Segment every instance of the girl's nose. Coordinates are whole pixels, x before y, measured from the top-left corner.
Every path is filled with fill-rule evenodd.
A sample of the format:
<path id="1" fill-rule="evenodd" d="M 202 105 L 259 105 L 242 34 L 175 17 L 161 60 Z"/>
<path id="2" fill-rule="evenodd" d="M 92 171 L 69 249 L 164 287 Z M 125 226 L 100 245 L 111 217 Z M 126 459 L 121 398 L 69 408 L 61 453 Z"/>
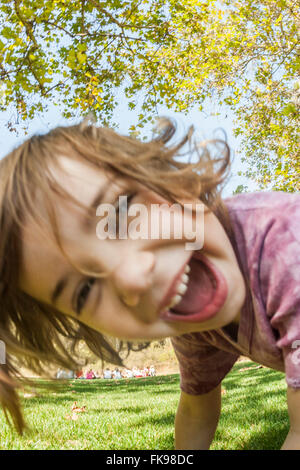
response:
<path id="1" fill-rule="evenodd" d="M 120 297 L 127 306 L 133 307 L 139 304 L 140 298 L 150 287 L 152 283 L 153 271 L 155 264 L 155 258 L 153 253 L 143 251 L 145 252 L 139 252 L 129 253 L 124 256 L 121 261 L 112 274 L 112 279 Z"/>

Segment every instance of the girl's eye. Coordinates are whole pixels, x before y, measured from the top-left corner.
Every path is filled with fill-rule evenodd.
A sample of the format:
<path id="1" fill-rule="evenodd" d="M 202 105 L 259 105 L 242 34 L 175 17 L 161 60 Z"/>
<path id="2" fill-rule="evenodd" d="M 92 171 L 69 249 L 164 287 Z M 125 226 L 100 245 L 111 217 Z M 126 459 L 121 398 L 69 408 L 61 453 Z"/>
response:
<path id="1" fill-rule="evenodd" d="M 79 315 L 86 302 L 89 295 L 91 289 L 95 281 L 95 278 L 90 278 L 89 280 L 82 285 L 76 298 L 76 302 L 75 309 L 76 314 Z"/>

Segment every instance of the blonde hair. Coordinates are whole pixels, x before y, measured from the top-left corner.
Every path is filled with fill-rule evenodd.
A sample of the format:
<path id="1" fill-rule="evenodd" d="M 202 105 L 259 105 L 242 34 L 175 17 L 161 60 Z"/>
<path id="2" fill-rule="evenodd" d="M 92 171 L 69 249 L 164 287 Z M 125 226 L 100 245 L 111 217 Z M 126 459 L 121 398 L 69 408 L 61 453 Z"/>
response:
<path id="1" fill-rule="evenodd" d="M 22 251 L 22 230 L 24 226 L 24 216 L 31 218 L 42 228 L 42 224 L 35 212 L 35 197 L 37 189 L 47 202 L 48 214 L 52 223 L 52 233 L 61 248 L 53 207 L 49 195 L 54 192 L 65 198 L 72 196 L 58 184 L 50 170 L 50 164 L 57 164 L 57 156 L 62 154 L 72 158 L 79 158 L 116 175 L 130 177 L 158 193 L 170 202 L 177 202 L 179 198 L 198 197 L 217 215 L 226 230 L 230 230 L 229 219 L 220 197 L 220 186 L 224 181 L 229 168 L 229 148 L 225 142 L 213 141 L 215 145 L 223 145 L 223 150 L 218 158 L 211 158 L 207 145 L 199 145 L 192 142 L 193 128 L 175 145 L 168 145 L 176 130 L 175 123 L 167 119 L 161 119 L 159 134 L 147 143 L 121 135 L 110 129 L 98 127 L 87 120 L 78 125 L 56 128 L 45 135 L 33 136 L 0 161 L 1 184 L 0 189 L 0 338 L 6 345 L 6 363 L 0 366 L 0 400 L 8 423 L 10 415 L 19 434 L 26 427 L 18 398 L 17 388 L 20 384 L 20 365 L 38 374 L 46 374 L 50 364 L 73 370 L 81 368 L 77 346 L 83 339 L 90 350 L 104 361 L 125 367 L 120 354 L 125 348 L 128 352 L 146 347 L 149 343 L 141 344 L 121 343 L 117 349 L 110 339 L 88 327 L 76 319 L 61 313 L 53 307 L 35 299 L 20 290 L 18 283 Z M 176 157 L 187 155 L 197 155 L 197 162 L 179 162 Z M 179 154 L 185 144 L 189 144 L 189 151 Z"/>

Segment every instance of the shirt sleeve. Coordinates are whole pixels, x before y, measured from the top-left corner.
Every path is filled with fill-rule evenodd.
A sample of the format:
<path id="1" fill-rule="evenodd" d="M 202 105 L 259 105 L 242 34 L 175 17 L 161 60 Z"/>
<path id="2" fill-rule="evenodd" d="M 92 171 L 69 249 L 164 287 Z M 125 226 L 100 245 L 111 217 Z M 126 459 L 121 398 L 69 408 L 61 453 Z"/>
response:
<path id="1" fill-rule="evenodd" d="M 263 258 L 261 277 L 262 289 L 266 303 L 266 312 L 270 318 L 271 326 L 278 331 L 277 347 L 281 349 L 284 363 L 287 384 L 291 387 L 300 388 L 300 196 L 298 202 L 286 207 L 283 213 L 277 218 L 267 236 Z"/>
<path id="2" fill-rule="evenodd" d="M 285 365 L 286 381 L 289 387 L 296 388 L 300 388 L 300 341 L 295 339 L 291 346 L 283 347 L 283 354 Z"/>
<path id="3" fill-rule="evenodd" d="M 280 311 L 273 316 L 272 326 L 276 325 L 279 332 L 280 339 L 277 341 L 277 345 L 282 351 L 284 363 L 286 380 L 287 385 L 293 388 L 300 388 L 300 310 L 296 311 L 291 310 L 290 312 L 284 314 Z"/>
<path id="4" fill-rule="evenodd" d="M 179 363 L 180 375 L 180 386 L 181 390 L 188 394 L 195 395 L 199 395 L 207 393 L 214 389 L 223 379 L 231 369 L 239 356 L 219 349 L 210 344 L 204 340 L 200 333 L 192 333 L 170 338 Z"/>

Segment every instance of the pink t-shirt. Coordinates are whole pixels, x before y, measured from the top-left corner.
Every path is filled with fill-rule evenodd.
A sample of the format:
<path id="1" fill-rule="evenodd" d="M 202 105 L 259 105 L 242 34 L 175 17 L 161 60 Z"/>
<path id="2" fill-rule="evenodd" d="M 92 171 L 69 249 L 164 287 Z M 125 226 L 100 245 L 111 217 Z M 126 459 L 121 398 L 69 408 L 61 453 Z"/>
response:
<path id="1" fill-rule="evenodd" d="M 242 308 L 236 341 L 224 328 L 201 333 L 197 332 L 176 337 L 171 339 L 179 363 L 181 380 L 181 389 L 186 393 L 195 395 L 207 393 L 217 386 L 230 370 L 240 355 L 246 356 L 254 361 L 273 369 L 285 372 L 287 385 L 300 389 L 300 193 L 291 194 L 280 192 L 258 192 L 249 194 L 241 194 L 224 200 L 228 209 L 235 237 L 231 241 L 247 286 L 246 300 Z"/>

